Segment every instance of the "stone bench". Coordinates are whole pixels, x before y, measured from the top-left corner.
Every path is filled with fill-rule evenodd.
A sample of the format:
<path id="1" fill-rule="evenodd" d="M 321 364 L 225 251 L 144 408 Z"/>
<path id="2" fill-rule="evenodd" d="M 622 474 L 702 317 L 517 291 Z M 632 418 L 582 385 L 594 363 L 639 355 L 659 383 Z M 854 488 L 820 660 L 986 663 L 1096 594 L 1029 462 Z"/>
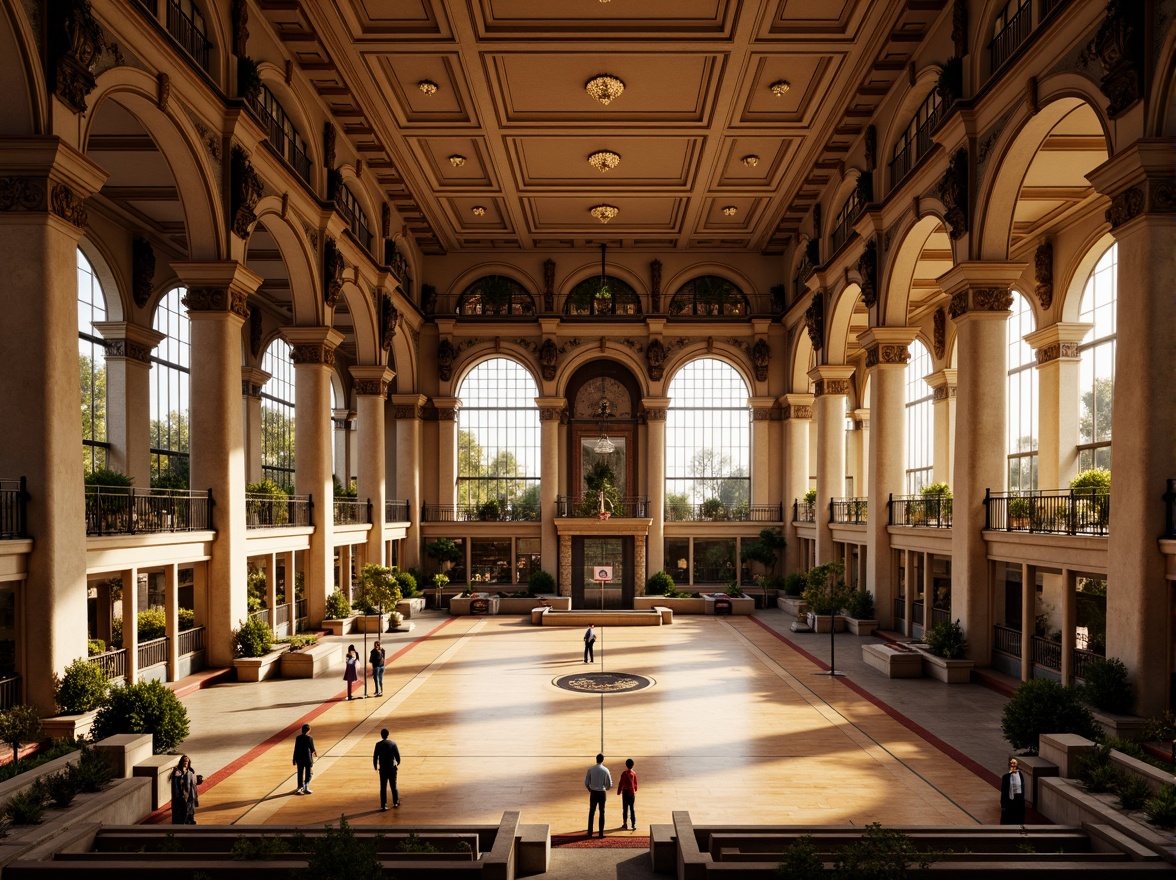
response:
<path id="1" fill-rule="evenodd" d="M 923 659 L 921 654 L 911 651 L 906 651 L 884 644 L 864 644 L 862 648 L 863 661 L 871 667 L 881 672 L 889 678 L 914 678 L 921 677 L 923 673 Z"/>
<path id="2" fill-rule="evenodd" d="M 662 625 L 667 609 L 650 609 L 646 611 L 631 611 L 617 610 L 593 611 L 583 610 L 561 611 L 547 608 L 539 615 L 532 614 L 532 621 L 545 626 L 561 626 L 586 627 L 590 624 L 598 626 L 658 626 Z M 668 622 L 672 622 L 672 616 Z"/>

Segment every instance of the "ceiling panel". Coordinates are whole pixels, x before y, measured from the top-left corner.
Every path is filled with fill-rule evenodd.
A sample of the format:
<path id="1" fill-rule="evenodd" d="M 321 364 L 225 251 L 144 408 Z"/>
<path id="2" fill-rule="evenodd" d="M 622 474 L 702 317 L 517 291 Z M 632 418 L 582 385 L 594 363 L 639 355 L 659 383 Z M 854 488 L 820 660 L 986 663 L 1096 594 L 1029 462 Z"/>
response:
<path id="1" fill-rule="evenodd" d="M 516 174 L 516 185 L 520 191 L 544 189 L 578 190 L 608 188 L 615 191 L 639 189 L 684 189 L 691 184 L 702 139 L 694 137 L 633 137 L 600 134 L 587 136 L 508 138 L 506 142 Z M 588 163 L 589 156 L 600 151 L 612 152 L 621 157 L 618 167 L 602 172 Z"/>

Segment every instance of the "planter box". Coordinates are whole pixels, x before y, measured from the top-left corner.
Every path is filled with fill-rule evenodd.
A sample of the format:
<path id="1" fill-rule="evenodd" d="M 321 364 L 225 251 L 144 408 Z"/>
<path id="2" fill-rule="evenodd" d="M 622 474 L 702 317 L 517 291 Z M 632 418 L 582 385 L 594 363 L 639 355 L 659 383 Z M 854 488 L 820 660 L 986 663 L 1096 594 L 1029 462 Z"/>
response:
<path id="1" fill-rule="evenodd" d="M 395 610 L 407 619 L 424 611 L 426 606 L 426 600 L 423 594 L 409 598 L 401 599 L 397 604 Z"/>
<path id="2" fill-rule="evenodd" d="M 831 622 L 835 620 L 836 632 L 844 632 L 846 629 L 846 620 L 843 616 L 825 615 L 817 615 L 809 611 L 806 616 L 808 624 L 812 631 L 818 633 L 830 633 Z"/>
<path id="3" fill-rule="evenodd" d="M 1091 707 L 1092 714 L 1107 736 L 1128 740 L 1139 741 L 1144 739 L 1147 720 L 1139 716 L 1127 715 L 1118 715 L 1100 711 Z"/>
<path id="4" fill-rule="evenodd" d="M 273 651 L 261 657 L 255 658 L 235 658 L 233 663 L 237 673 L 238 682 L 256 682 L 276 677 L 280 675 L 280 657 L 289 650 L 284 646 L 281 650 Z"/>
<path id="5" fill-rule="evenodd" d="M 69 739 L 88 738 L 91 728 L 99 710 L 93 710 L 85 713 L 69 715 L 61 715 L 42 720 L 42 728 L 45 735 L 53 739 Z"/>
<path id="6" fill-rule="evenodd" d="M 865 663 L 883 673 L 889 678 L 914 678 L 921 677 L 923 673 L 922 656 L 917 652 L 901 650 L 885 644 L 867 644 L 862 646 L 863 658 Z"/>
<path id="7" fill-rule="evenodd" d="M 777 599 L 776 604 L 778 608 L 787 614 L 798 618 L 807 616 L 808 611 L 808 606 L 801 597 L 797 596 L 794 597 L 781 594 Z"/>
<path id="8" fill-rule="evenodd" d="M 1028 804 L 1033 805 L 1037 804 L 1037 794 L 1038 782 L 1045 777 L 1058 777 L 1058 767 L 1050 761 L 1039 756 L 1010 754 L 1008 758 L 1016 758 L 1019 763 L 1019 767 L 1026 778 L 1026 788 L 1025 799 Z"/>
<path id="9" fill-rule="evenodd" d="M 966 659 L 946 659 L 930 653 L 924 646 L 914 646 L 922 654 L 925 674 L 940 681 L 947 683 L 969 683 L 975 661 Z"/>
<path id="10" fill-rule="evenodd" d="M 499 614 L 499 604 L 501 600 L 495 596 L 487 597 L 477 596 L 464 597 L 456 596 L 450 599 L 449 608 L 450 613 L 454 615 L 487 614 Z"/>
<path id="11" fill-rule="evenodd" d="M 870 636 L 880 623 L 876 620 L 870 619 L 857 619 L 850 617 L 846 617 L 845 620 L 849 632 L 855 635 L 862 636 Z"/>
<path id="12" fill-rule="evenodd" d="M 380 614 L 358 615 L 351 619 L 354 621 L 353 632 L 358 633 L 381 633 L 386 631 L 392 614 L 388 612 L 381 615 Z"/>
<path id="13" fill-rule="evenodd" d="M 725 594 L 703 596 L 704 602 L 704 613 L 708 615 L 720 614 L 725 615 L 751 615 L 755 609 L 755 600 L 750 597 L 731 597 Z"/>
<path id="14" fill-rule="evenodd" d="M 330 635 L 337 636 L 341 636 L 349 634 L 352 630 L 354 616 L 342 619 L 324 619 L 321 623 L 320 628 L 329 632 Z"/>
<path id="15" fill-rule="evenodd" d="M 1058 766 L 1059 775 L 1064 778 L 1072 778 L 1075 774 L 1075 760 L 1091 753 L 1096 745 L 1090 740 L 1075 734 L 1042 734 L 1039 739 L 1038 756 Z"/>
<path id="16" fill-rule="evenodd" d="M 656 607 L 670 608 L 676 614 L 706 614 L 706 600 L 700 597 L 678 598 L 668 598 L 662 595 L 634 596 L 634 610 L 652 610 Z"/>
<path id="17" fill-rule="evenodd" d="M 282 678 L 313 678 L 321 672 L 328 670 L 342 663 L 342 657 L 339 644 L 317 643 L 295 651 L 288 651 L 280 655 L 280 673 Z"/>

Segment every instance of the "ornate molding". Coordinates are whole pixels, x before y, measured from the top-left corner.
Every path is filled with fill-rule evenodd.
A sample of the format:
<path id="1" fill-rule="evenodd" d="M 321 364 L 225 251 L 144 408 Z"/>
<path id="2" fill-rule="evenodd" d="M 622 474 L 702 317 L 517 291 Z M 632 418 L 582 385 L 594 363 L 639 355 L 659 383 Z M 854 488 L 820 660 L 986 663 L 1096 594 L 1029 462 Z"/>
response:
<path id="1" fill-rule="evenodd" d="M 551 339 L 547 339 L 539 346 L 538 353 L 538 359 L 540 364 L 542 376 L 544 380 L 551 381 L 555 379 L 556 375 L 558 360 L 558 350 L 555 342 Z"/>
<path id="2" fill-rule="evenodd" d="M 769 407 L 752 407 L 752 415 L 753 421 L 768 421 L 772 420 L 773 410 Z"/>
<path id="3" fill-rule="evenodd" d="M 813 416 L 812 407 L 807 405 L 794 405 L 783 406 L 780 411 L 782 420 L 811 420 Z"/>
<path id="4" fill-rule="evenodd" d="M 239 238 L 247 239 L 251 228 L 257 219 L 254 209 L 261 198 L 264 188 L 260 177 L 252 165 L 249 153 L 238 145 L 234 145 L 231 151 L 230 168 L 231 190 L 232 230 Z"/>
<path id="5" fill-rule="evenodd" d="M 754 370 L 754 374 L 757 381 L 766 381 L 768 377 L 768 370 L 770 358 L 770 347 L 765 340 L 759 339 L 752 345 L 750 354 Z"/>
<path id="6" fill-rule="evenodd" d="M 156 259 L 152 245 L 149 241 L 141 236 L 134 236 L 132 243 L 132 291 L 133 299 L 137 307 L 144 308 L 149 301 L 153 290 L 153 281 L 156 265 Z"/>
<path id="7" fill-rule="evenodd" d="M 262 314 L 260 308 L 254 307 L 249 310 L 249 321 L 250 325 L 249 342 L 251 355 L 256 358 L 260 355 L 262 336 Z"/>
<path id="8" fill-rule="evenodd" d="M 814 395 L 817 397 L 835 395 L 848 395 L 850 388 L 849 379 L 819 379 L 814 382 Z"/>
<path id="9" fill-rule="evenodd" d="M 108 339 L 103 341 L 106 358 L 123 358 L 149 365 L 151 361 L 152 347 L 123 338 L 119 339 Z"/>
<path id="10" fill-rule="evenodd" d="M 857 262 L 857 269 L 861 278 L 861 285 L 863 302 L 869 308 L 873 308 L 877 301 L 878 252 L 876 240 L 872 238 L 865 243 L 862 255 Z"/>
<path id="11" fill-rule="evenodd" d="M 88 221 L 88 213 L 83 204 L 84 200 L 75 195 L 69 187 L 61 183 L 55 183 L 52 187 L 49 205 L 51 213 L 80 229 L 84 229 Z"/>
<path id="12" fill-rule="evenodd" d="M 353 385 L 355 393 L 359 396 L 375 396 L 382 399 L 386 398 L 391 384 L 387 380 L 379 379 L 355 379 Z"/>
<path id="13" fill-rule="evenodd" d="M 1075 342 L 1055 342 L 1043 346 L 1035 351 L 1036 362 L 1040 366 L 1055 360 L 1063 358 L 1076 359 L 1080 358 L 1079 343 Z"/>
<path id="14" fill-rule="evenodd" d="M 338 302 L 343 286 L 343 275 L 345 264 L 343 257 L 333 237 L 327 234 L 324 244 L 324 301 L 327 306 L 333 308 Z"/>
<path id="15" fill-rule="evenodd" d="M 379 303 L 381 320 L 380 329 L 381 347 L 383 351 L 390 351 L 393 345 L 393 341 L 399 325 L 400 317 L 399 311 L 395 308 L 391 297 L 385 294 L 380 297 Z"/>
<path id="16" fill-rule="evenodd" d="M 335 366 L 335 349 L 322 343 L 301 343 L 290 347 L 290 359 L 295 365 L 318 364 L 329 366 Z"/>
<path id="17" fill-rule="evenodd" d="M 949 312 L 952 318 L 956 319 L 969 312 L 996 312 L 1007 311 L 1013 303 L 1013 295 L 1010 290 L 1002 288 L 978 288 L 956 292 L 952 297 Z"/>
<path id="18" fill-rule="evenodd" d="M 944 357 L 946 342 L 946 311 L 940 306 L 933 314 L 933 346 L 934 354 L 937 359 L 941 359 Z"/>
<path id="19" fill-rule="evenodd" d="M 1035 291 L 1042 308 L 1047 309 L 1051 307 L 1053 296 L 1053 248 L 1051 242 L 1047 241 L 1039 245 L 1035 251 L 1034 258 L 1036 285 Z"/>
<path id="20" fill-rule="evenodd" d="M 1117 228 L 1142 213 L 1144 205 L 1144 193 L 1142 187 L 1134 186 L 1114 196 L 1111 201 L 1111 206 L 1104 212 L 1105 219 L 1110 223 L 1112 228 Z"/>
<path id="21" fill-rule="evenodd" d="M 949 385 L 941 385 L 933 389 L 933 401 L 941 401 L 955 398 L 957 394 L 957 386 L 953 384 Z"/>
<path id="22" fill-rule="evenodd" d="M 945 208 L 945 220 L 949 227 L 949 237 L 956 241 L 968 232 L 968 161 L 967 150 L 961 147 L 951 158 L 949 165 L 937 187 L 937 193 Z"/>
<path id="23" fill-rule="evenodd" d="M 539 410 L 539 418 L 541 422 L 550 421 L 559 422 L 565 410 L 563 407 L 541 407 Z"/>
<path id="24" fill-rule="evenodd" d="M 423 407 L 418 404 L 407 405 L 401 404 L 393 406 L 393 415 L 396 420 L 405 420 L 409 419 L 418 420 L 422 420 L 424 416 Z"/>
<path id="25" fill-rule="evenodd" d="M 665 421 L 667 417 L 667 407 L 647 407 L 643 410 L 646 421 Z"/>
<path id="26" fill-rule="evenodd" d="M 110 46 L 100 25 L 93 15 L 90 0 L 61 0 L 56 6 L 51 21 L 49 48 L 51 69 L 53 77 L 53 94 L 75 113 L 84 113 L 87 109 L 86 99 L 96 86 L 95 67 L 99 56 Z"/>
<path id="27" fill-rule="evenodd" d="M 437 421 L 454 422 L 458 421 L 458 407 L 435 407 Z"/>
<path id="28" fill-rule="evenodd" d="M 893 344 L 876 344 L 867 348 L 865 364 L 867 368 L 882 364 L 889 364 L 906 365 L 910 358 L 909 348 L 905 345 Z"/>
<path id="29" fill-rule="evenodd" d="M 659 381 L 663 378 L 664 372 L 664 364 L 666 357 L 666 351 L 664 346 L 660 339 L 655 338 L 649 342 L 646 348 L 646 358 L 649 370 L 650 378 L 655 381 Z"/>
<path id="30" fill-rule="evenodd" d="M 823 291 L 817 291 L 814 295 L 811 303 L 805 312 L 804 317 L 805 325 L 814 351 L 820 351 L 823 346 L 824 320 L 824 296 Z"/>
<path id="31" fill-rule="evenodd" d="M 47 181 L 43 178 L 22 177 L 0 177 L 0 211 L 42 211 L 47 209 L 46 190 Z"/>
<path id="32" fill-rule="evenodd" d="M 248 319 L 249 309 L 247 305 L 247 295 L 238 291 L 234 291 L 223 288 L 189 288 L 182 301 L 189 312 L 229 312 L 243 319 Z"/>

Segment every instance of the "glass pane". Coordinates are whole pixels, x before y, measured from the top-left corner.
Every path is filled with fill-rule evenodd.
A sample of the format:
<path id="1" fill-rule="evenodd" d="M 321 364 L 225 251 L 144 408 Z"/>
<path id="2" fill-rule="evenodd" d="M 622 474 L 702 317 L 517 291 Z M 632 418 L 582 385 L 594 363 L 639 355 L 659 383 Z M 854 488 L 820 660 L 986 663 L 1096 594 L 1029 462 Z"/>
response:
<path id="1" fill-rule="evenodd" d="M 689 559 L 689 538 L 666 538 L 664 559 L 665 571 L 669 573 L 677 584 L 688 584 L 690 580 Z"/>
<path id="2" fill-rule="evenodd" d="M 511 548 L 511 540 L 471 540 L 471 572 L 470 585 L 507 584 L 512 583 Z"/>
<path id="3" fill-rule="evenodd" d="M 584 608 L 620 608 L 622 603 L 622 583 L 625 573 L 622 538 L 584 538 L 584 547 L 583 580 L 584 586 Z M 595 569 L 600 566 L 612 566 L 613 581 L 604 583 L 602 591 L 601 582 L 594 579 Z"/>
<path id="4" fill-rule="evenodd" d="M 735 539 L 708 540 L 696 540 L 694 544 L 694 584 L 726 584 L 735 579 L 736 567 Z"/>
<path id="5" fill-rule="evenodd" d="M 626 475 L 627 469 L 627 448 L 626 438 L 611 435 L 609 439 L 615 448 L 613 452 L 605 454 L 595 452 L 594 447 L 599 441 L 599 437 L 595 435 L 581 438 L 581 478 L 580 493 L 587 501 L 592 492 L 588 487 L 588 477 L 597 467 L 604 474 L 604 468 L 608 468 L 607 476 L 610 484 L 615 487 L 617 500 L 624 499 L 627 495 Z"/>

